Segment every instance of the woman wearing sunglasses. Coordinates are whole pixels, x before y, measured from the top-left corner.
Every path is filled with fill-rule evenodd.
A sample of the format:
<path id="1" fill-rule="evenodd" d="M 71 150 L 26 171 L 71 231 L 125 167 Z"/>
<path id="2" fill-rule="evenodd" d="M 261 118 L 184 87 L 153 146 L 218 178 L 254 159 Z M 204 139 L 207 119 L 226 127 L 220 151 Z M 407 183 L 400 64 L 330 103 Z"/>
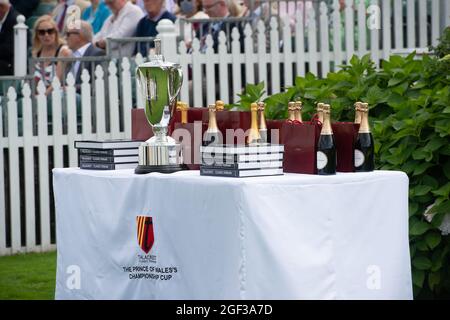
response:
<path id="1" fill-rule="evenodd" d="M 64 42 L 60 36 L 58 31 L 57 26 L 52 17 L 48 15 L 44 15 L 37 20 L 34 26 L 32 50 L 32 56 L 38 58 L 54 58 L 62 56 L 69 56 L 71 53 L 70 49 L 64 45 Z M 46 94 L 51 93 L 51 83 L 56 75 L 62 81 L 63 70 L 63 66 L 61 62 L 56 63 L 51 61 L 41 62 L 36 63 L 34 76 L 36 81 L 42 80 L 47 88 Z"/>

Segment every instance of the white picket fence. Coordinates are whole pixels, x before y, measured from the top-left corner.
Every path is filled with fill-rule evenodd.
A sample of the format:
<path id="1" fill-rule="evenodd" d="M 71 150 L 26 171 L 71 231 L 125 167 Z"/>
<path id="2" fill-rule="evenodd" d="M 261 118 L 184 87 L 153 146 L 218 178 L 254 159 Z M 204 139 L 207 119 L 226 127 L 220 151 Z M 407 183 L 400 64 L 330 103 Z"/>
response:
<path id="1" fill-rule="evenodd" d="M 53 147 L 53 168 L 63 168 L 63 147 L 68 145 L 68 162 L 70 167 L 75 167 L 78 163 L 76 150 L 74 148 L 74 140 L 94 140 L 131 138 L 131 118 L 132 98 L 130 64 L 128 59 L 124 58 L 121 64 L 121 76 L 123 81 L 119 84 L 116 62 L 110 62 L 107 75 L 101 66 L 97 66 L 95 73 L 96 78 L 93 84 L 96 92 L 94 99 L 96 117 L 95 132 L 91 122 L 93 109 L 89 73 L 85 69 L 82 74 L 81 97 L 81 133 L 77 132 L 77 107 L 75 81 L 72 74 L 68 74 L 66 87 L 62 88 L 58 79 L 54 78 L 51 99 L 52 116 L 50 120 L 47 113 L 48 100 L 45 94 L 46 89 L 42 81 L 38 83 L 36 97 L 33 97 L 29 84 L 23 84 L 21 102 L 23 110 L 22 127 L 23 134 L 19 136 L 18 105 L 17 93 L 13 87 L 9 88 L 7 95 L 7 119 L 0 119 L 0 132 L 3 132 L 2 123 L 8 124 L 7 137 L 0 137 L 0 198 L 0 255 L 22 252 L 43 251 L 52 249 L 50 223 L 51 201 L 50 203 L 49 146 Z M 8 187 L 10 215 L 9 226 L 6 225 L 6 212 L 5 193 Z M 36 240 L 36 210 L 40 211 L 40 244 Z M 105 119 L 105 102 L 109 102 L 109 119 Z M 9 229 L 10 246 L 6 246 L 6 229 Z M 6 161 L 8 165 L 8 177 L 3 176 Z M 124 119 L 124 130 L 120 130 L 120 118 Z M 64 100 L 67 107 L 67 116 L 63 116 Z M 121 84 L 123 93 L 119 101 L 119 85 Z M 67 122 L 67 133 L 63 132 L 63 122 Z M 38 158 L 34 157 L 34 147 L 38 147 Z M 51 123 L 52 135 L 48 134 L 49 119 Z M 23 159 L 19 159 L 19 149 L 23 149 Z M 39 198 L 39 208 L 35 207 L 35 197 Z M 20 179 L 24 179 L 24 189 L 20 188 Z M 39 164 L 38 174 L 35 174 L 35 163 Z M 4 159 L 4 149 L 8 149 L 8 157 Z M 22 230 L 25 230 L 25 244 L 22 240 Z M 19 163 L 23 163 L 24 171 L 20 172 Z M 106 122 L 110 123 L 110 131 L 106 131 Z M 105 92 L 105 81 L 107 81 L 109 90 Z M 32 131 L 37 125 L 37 135 Z M 10 182 L 5 185 L 5 177 Z M 21 210 L 25 213 L 21 220 Z M 33 119 L 33 114 L 37 114 L 37 118 Z M 39 193 L 34 187 L 38 185 Z M 24 205 L 21 209 L 21 198 Z M 122 103 L 121 110 L 118 103 Z M 36 99 L 35 104 L 31 99 Z"/>
<path id="2" fill-rule="evenodd" d="M 331 14 L 325 3 L 321 3 L 319 12 L 315 12 L 312 6 L 305 6 L 306 13 L 297 12 L 294 33 L 289 25 L 278 26 L 276 18 L 272 20 L 268 31 L 262 21 L 258 23 L 256 30 L 247 25 L 244 31 L 244 52 L 240 50 L 240 35 L 236 28 L 232 33 L 231 52 L 227 50 L 227 40 L 225 34 L 220 34 L 218 52 L 214 52 L 211 35 L 206 38 L 206 51 L 201 51 L 201 42 L 196 38 L 192 43 L 192 49 L 188 54 L 185 42 L 177 43 L 177 36 L 174 25 L 168 21 L 162 21 L 158 27 L 162 41 L 162 50 L 167 60 L 180 63 L 186 76 L 180 95 L 182 101 L 191 101 L 193 106 L 202 106 L 219 98 L 228 103 L 238 101 L 237 94 L 242 91 L 242 71 L 247 83 L 265 82 L 270 89 L 268 94 L 279 92 L 292 85 L 296 75 L 305 75 L 307 70 L 315 74 L 322 75 L 349 61 L 353 54 L 362 55 L 369 53 L 377 64 L 394 53 L 405 53 L 413 50 L 424 51 L 429 44 L 435 44 L 441 30 L 442 25 L 450 25 L 450 6 L 438 0 L 428 0 L 408 1 L 406 9 L 407 34 L 403 32 L 401 17 L 403 16 L 402 0 L 373 0 L 372 4 L 380 7 L 381 16 L 377 16 L 377 7 L 366 8 L 363 0 L 354 8 L 352 0 L 347 0 L 344 12 L 345 23 L 343 28 L 339 8 L 339 1 L 335 0 Z M 81 123 L 77 123 L 77 99 L 73 75 L 68 75 L 66 87 L 62 88 L 58 79 L 54 78 L 51 99 L 52 116 L 51 123 L 52 133 L 48 132 L 47 104 L 51 101 L 45 95 L 45 86 L 39 82 L 36 96 L 26 83 L 21 90 L 22 120 L 18 116 L 18 94 L 12 86 L 7 93 L 7 119 L 0 118 L 0 134 L 7 125 L 7 136 L 0 135 L 0 255 L 24 252 L 52 250 L 56 245 L 51 241 L 52 227 L 51 174 L 48 169 L 50 164 L 56 168 L 64 166 L 63 149 L 68 148 L 68 166 L 77 166 L 77 154 L 73 146 L 74 140 L 89 139 L 131 138 L 131 109 L 136 105 L 142 107 L 138 96 L 133 96 L 135 82 L 131 65 L 143 63 L 144 59 L 139 54 L 133 62 L 126 58 L 119 62 L 111 61 L 107 71 L 97 66 L 94 79 L 90 81 L 88 72 L 83 70 L 81 90 Z M 367 19 L 376 24 L 379 17 L 380 29 L 367 30 Z M 419 20 L 415 19 L 415 3 L 419 11 Z M 96 122 L 94 131 L 91 120 L 94 113 Z M 95 87 L 95 96 L 91 96 L 91 84 Z M 23 127 L 23 134 L 19 134 L 19 121 Z M 53 149 L 52 159 L 49 156 L 49 146 Z M 431 18 L 431 25 L 427 25 L 427 17 Z M 23 157 L 19 157 L 19 148 L 23 153 Z M 431 6 L 431 11 L 427 11 L 428 2 Z M 442 8 L 448 12 L 442 16 Z M 355 24 L 358 31 L 355 40 Z M 67 131 L 62 128 L 67 122 Z M 76 132 L 81 124 L 81 133 Z M 34 148 L 38 149 L 36 158 Z M 391 15 L 394 22 L 391 26 Z"/>

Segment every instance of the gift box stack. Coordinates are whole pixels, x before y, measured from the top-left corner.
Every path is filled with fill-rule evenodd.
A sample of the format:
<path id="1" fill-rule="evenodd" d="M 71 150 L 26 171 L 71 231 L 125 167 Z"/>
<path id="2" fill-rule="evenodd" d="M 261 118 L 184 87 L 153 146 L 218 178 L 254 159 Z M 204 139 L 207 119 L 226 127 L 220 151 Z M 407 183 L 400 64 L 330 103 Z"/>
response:
<path id="1" fill-rule="evenodd" d="M 368 104 L 360 102 L 355 103 L 355 122 L 331 122 L 330 114 L 332 106 L 322 103 L 317 104 L 317 112 L 310 121 L 304 121 L 301 116 L 302 102 L 289 102 L 288 109 L 288 120 L 272 120 L 267 123 L 270 136 L 274 137 L 273 131 L 278 132 L 279 142 L 285 146 L 284 172 L 327 175 L 339 172 L 349 172 L 372 171 L 374 166 L 374 145 L 368 122 Z M 331 163 L 333 168 L 328 168 Z"/>
<path id="2" fill-rule="evenodd" d="M 355 122 L 334 122 L 329 118 L 331 106 L 323 103 L 317 103 L 317 112 L 309 122 L 302 119 L 302 103 L 298 101 L 289 103 L 288 108 L 289 114 L 288 119 L 280 120 L 264 120 L 264 112 L 259 111 L 257 120 L 252 120 L 252 113 L 248 111 L 226 111 L 223 107 L 223 102 L 217 101 L 215 105 L 215 119 L 214 132 L 220 133 L 220 137 L 227 137 L 227 129 L 232 132 L 236 130 L 249 131 L 252 137 L 252 124 L 256 121 L 260 138 L 259 143 L 266 142 L 284 146 L 276 151 L 272 150 L 263 155 L 260 151 L 252 153 L 243 151 L 236 146 L 250 145 L 249 141 L 237 141 L 237 136 L 233 135 L 234 141 L 229 139 L 225 142 L 232 145 L 220 146 L 221 141 L 216 142 L 216 150 L 209 149 L 209 154 L 205 153 L 203 137 L 209 129 L 211 108 L 188 108 L 186 104 L 180 103 L 170 123 L 171 134 L 178 129 L 186 129 L 191 135 L 191 139 L 182 140 L 184 151 L 185 163 L 189 169 L 194 170 L 204 169 L 203 174 L 213 172 L 207 166 L 215 166 L 214 173 L 232 175 L 238 175 L 237 169 L 258 170 L 257 165 L 264 161 L 276 161 L 270 169 L 280 169 L 276 166 L 282 161 L 283 172 L 290 173 L 317 174 L 333 174 L 337 172 L 347 172 L 372 171 L 374 166 L 373 161 L 374 145 L 368 122 L 368 108 L 367 104 L 360 102 L 355 103 Z M 146 128 L 146 135 L 134 135 L 141 128 L 133 123 L 133 139 L 141 139 L 146 140 L 151 134 L 151 128 Z M 335 163 L 335 168 L 330 171 L 324 172 L 322 166 L 330 163 Z M 330 151 L 330 146 L 326 146 L 325 139 L 333 144 L 334 152 Z M 144 111 L 139 109 L 134 112 L 142 112 L 141 118 L 145 120 Z M 235 172 L 223 172 L 224 168 Z M 325 117 L 328 124 L 324 130 Z M 323 116 L 325 106 L 327 117 Z M 274 156 L 274 152 L 283 154 Z M 268 170 L 269 164 L 264 164 Z M 218 154 L 214 158 L 211 154 Z M 196 131 L 202 133 L 196 135 Z M 232 163 L 223 164 L 227 161 Z"/>
<path id="3" fill-rule="evenodd" d="M 75 141 L 75 147 L 78 151 L 78 160 L 80 169 L 97 170 L 107 170 L 130 169 L 134 169 L 138 164 L 138 148 L 142 141 L 122 140 L 90 141 Z"/>

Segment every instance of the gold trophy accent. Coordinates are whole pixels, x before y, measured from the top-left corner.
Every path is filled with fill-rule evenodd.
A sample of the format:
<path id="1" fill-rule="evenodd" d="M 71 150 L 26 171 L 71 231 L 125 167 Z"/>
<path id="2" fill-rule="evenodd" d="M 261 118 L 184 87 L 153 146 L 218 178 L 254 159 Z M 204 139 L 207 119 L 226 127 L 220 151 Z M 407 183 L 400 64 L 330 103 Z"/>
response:
<path id="1" fill-rule="evenodd" d="M 295 118 L 295 102 L 289 102 L 288 105 L 288 120 L 293 121 L 297 120 Z"/>
<path id="2" fill-rule="evenodd" d="M 184 124 L 188 123 L 188 120 L 187 113 L 189 109 L 189 107 L 187 103 L 183 102 L 177 102 L 177 111 L 180 111 L 181 113 L 181 123 Z"/>
<path id="3" fill-rule="evenodd" d="M 325 122 L 324 121 L 323 107 L 324 103 L 317 103 L 316 112 L 317 112 L 318 120 L 321 123 Z"/>
<path id="4" fill-rule="evenodd" d="M 267 143 L 267 132 L 268 132 L 266 123 L 265 114 L 265 106 L 266 106 L 264 102 L 259 102 L 258 104 L 259 124 L 260 142 L 263 143 Z"/>
<path id="5" fill-rule="evenodd" d="M 251 106 L 251 125 L 249 135 L 247 140 L 247 144 L 256 144 L 260 142 L 261 138 L 258 127 L 258 104 L 256 103 L 252 103 Z"/>
<path id="6" fill-rule="evenodd" d="M 364 104 L 361 102 L 357 102 L 354 104 L 355 112 L 355 119 L 354 123 L 356 124 L 360 124 L 361 123 L 362 115 L 362 109 Z"/>
<path id="7" fill-rule="evenodd" d="M 302 103 L 301 101 L 297 101 L 295 102 L 295 106 L 294 117 L 296 121 L 302 122 L 302 110 L 303 108 Z"/>
<path id="8" fill-rule="evenodd" d="M 224 105 L 225 105 L 223 101 L 219 100 L 217 100 L 215 105 L 217 113 L 218 112 L 219 112 L 224 110 Z"/>

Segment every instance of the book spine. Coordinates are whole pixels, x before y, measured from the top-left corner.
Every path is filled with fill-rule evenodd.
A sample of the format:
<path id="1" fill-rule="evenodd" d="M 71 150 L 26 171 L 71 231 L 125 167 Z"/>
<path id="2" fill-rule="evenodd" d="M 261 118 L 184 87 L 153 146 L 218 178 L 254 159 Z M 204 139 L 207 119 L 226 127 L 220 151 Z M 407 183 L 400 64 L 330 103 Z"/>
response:
<path id="1" fill-rule="evenodd" d="M 80 161 L 89 162 L 99 162 L 114 163 L 115 159 L 114 157 L 106 156 L 92 156 L 80 155 Z"/>
<path id="2" fill-rule="evenodd" d="M 78 149 L 79 153 L 79 154 L 88 155 L 107 156 L 113 156 L 114 154 L 114 150 L 104 150 L 92 149 L 80 148 L 82 149 Z"/>
<path id="3" fill-rule="evenodd" d="M 229 169 L 238 170 L 239 168 L 239 163 L 214 163 L 212 164 L 207 164 L 201 165 L 205 168 L 216 169 Z"/>
<path id="4" fill-rule="evenodd" d="M 231 177 L 239 177 L 239 170 L 231 169 L 218 169 L 204 168 L 200 168 L 200 175 L 209 176 Z"/>
<path id="5" fill-rule="evenodd" d="M 202 164 L 207 165 L 216 165 L 224 163 L 243 163 L 254 162 L 277 161 L 282 161 L 284 154 L 282 153 L 274 153 L 270 154 L 245 155 L 227 155 L 217 154 L 213 157 L 203 154 L 201 156 L 202 160 Z"/>
<path id="6" fill-rule="evenodd" d="M 84 169 L 101 170 L 114 170 L 115 168 L 115 164 L 109 163 L 110 164 L 104 163 L 97 163 L 81 162 L 80 165 L 80 169 Z"/>

